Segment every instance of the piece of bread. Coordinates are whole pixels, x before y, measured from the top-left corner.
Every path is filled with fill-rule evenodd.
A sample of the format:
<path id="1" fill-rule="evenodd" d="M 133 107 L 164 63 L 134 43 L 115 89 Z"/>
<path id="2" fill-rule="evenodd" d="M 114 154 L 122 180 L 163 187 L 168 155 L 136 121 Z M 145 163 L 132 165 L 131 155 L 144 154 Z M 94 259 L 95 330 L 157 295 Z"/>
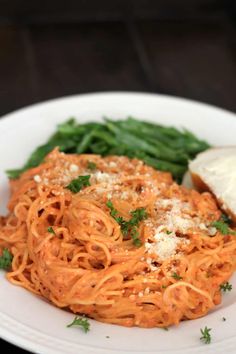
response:
<path id="1" fill-rule="evenodd" d="M 193 182 L 197 189 L 201 191 L 211 191 L 215 196 L 222 210 L 226 213 L 236 222 L 236 146 L 234 147 L 222 147 L 209 149 L 197 155 L 197 157 L 189 163 L 189 168 Z"/>

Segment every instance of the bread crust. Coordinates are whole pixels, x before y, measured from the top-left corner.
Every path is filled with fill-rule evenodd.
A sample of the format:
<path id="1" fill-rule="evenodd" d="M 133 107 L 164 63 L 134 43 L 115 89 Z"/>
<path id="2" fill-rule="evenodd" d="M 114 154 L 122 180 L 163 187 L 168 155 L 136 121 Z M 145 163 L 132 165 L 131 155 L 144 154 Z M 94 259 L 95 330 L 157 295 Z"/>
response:
<path id="1" fill-rule="evenodd" d="M 192 181 L 194 185 L 197 189 L 198 191 L 202 192 L 206 191 L 210 191 L 211 193 L 210 189 L 207 184 L 203 181 L 199 175 L 194 173 L 190 171 L 191 176 L 192 180 Z"/>
<path id="2" fill-rule="evenodd" d="M 229 215 L 233 222 L 234 223 L 236 224 L 236 214 L 226 206 L 224 202 L 221 198 L 217 197 L 213 190 L 205 183 L 199 175 L 190 171 L 191 177 L 194 185 L 198 191 L 203 192 L 207 191 L 211 193 L 215 198 L 218 205 L 227 215 Z"/>

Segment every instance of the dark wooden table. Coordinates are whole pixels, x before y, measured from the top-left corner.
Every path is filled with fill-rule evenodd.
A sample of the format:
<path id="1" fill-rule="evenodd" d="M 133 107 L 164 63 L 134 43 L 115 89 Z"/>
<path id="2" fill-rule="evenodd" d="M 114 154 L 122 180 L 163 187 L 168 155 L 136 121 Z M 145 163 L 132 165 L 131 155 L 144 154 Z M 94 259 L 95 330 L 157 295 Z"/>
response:
<path id="1" fill-rule="evenodd" d="M 65 95 L 97 91 L 120 90 L 147 91 L 181 96 L 202 101 L 236 111 L 236 22 L 235 18 L 236 6 L 233 0 L 178 0 L 178 7 L 175 0 L 156 1 L 152 0 L 123 0 L 117 1 L 100 0 L 98 4 L 95 0 L 71 1 L 72 5 L 64 12 L 59 0 L 37 2 L 29 2 L 32 6 L 27 10 L 19 6 L 20 1 L 14 3 L 0 0 L 0 116 L 18 108 L 43 100 Z"/>
<path id="2" fill-rule="evenodd" d="M 174 1 L 115 1 L 111 2 L 103 0 L 99 2 L 91 1 L 72 1 L 65 12 L 60 1 L 43 2 L 30 2 L 30 7 L 26 10 L 19 6 L 19 2 L 0 1 L 0 116 L 26 105 L 59 96 L 98 91 L 122 90 L 155 92 L 186 97 L 216 105 L 236 112 L 236 38 L 235 1 L 187 0 L 178 1 L 178 7 Z M 14 349 L 19 353 L 25 352 L 0 340 L 5 353 L 12 353 Z"/>

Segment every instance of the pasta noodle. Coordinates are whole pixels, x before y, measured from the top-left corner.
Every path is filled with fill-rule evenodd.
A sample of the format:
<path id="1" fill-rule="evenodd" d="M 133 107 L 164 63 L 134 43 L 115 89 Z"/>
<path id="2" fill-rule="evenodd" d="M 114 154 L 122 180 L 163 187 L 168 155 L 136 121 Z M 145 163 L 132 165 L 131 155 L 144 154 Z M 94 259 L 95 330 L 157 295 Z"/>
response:
<path id="1" fill-rule="evenodd" d="M 159 172 L 136 159 L 131 160 L 126 157 L 111 156 L 103 158 L 97 155 L 66 155 L 55 149 L 50 153 L 42 164 L 23 173 L 19 179 L 10 181 L 11 197 L 8 206 L 10 214 L 0 219 L 0 250 L 7 248 L 13 254 L 12 268 L 7 274 L 7 279 L 14 284 L 21 286 L 36 294 L 43 296 L 58 307 L 68 309 L 75 313 L 84 314 L 99 321 L 126 326 L 155 327 L 164 327 L 178 323 L 182 320 L 198 318 L 204 315 L 221 301 L 220 285 L 228 280 L 236 267 L 236 243 L 235 236 L 222 234 L 211 226 L 212 222 L 219 219 L 221 214 L 212 195 L 208 193 L 200 194 L 196 191 L 187 189 L 174 183 L 169 173 Z M 89 176 L 89 185 L 83 186 L 79 192 L 73 193 L 67 186 L 79 176 Z M 128 222 L 137 211 L 145 212 L 145 216 L 138 221 L 135 226 L 130 222 L 128 231 L 122 230 L 122 225 Z M 140 244 L 135 244 L 138 238 Z"/>

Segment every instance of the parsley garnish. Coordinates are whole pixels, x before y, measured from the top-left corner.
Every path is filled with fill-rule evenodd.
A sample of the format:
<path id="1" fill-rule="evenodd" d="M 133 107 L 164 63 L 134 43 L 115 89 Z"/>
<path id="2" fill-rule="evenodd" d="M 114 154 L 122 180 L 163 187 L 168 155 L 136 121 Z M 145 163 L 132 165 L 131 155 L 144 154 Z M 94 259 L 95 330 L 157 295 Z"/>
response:
<path id="1" fill-rule="evenodd" d="M 166 233 L 168 235 L 169 235 L 173 232 L 168 230 L 167 230 Z"/>
<path id="2" fill-rule="evenodd" d="M 163 330 L 168 331 L 170 329 L 167 327 L 163 327 L 162 326 Z"/>
<path id="3" fill-rule="evenodd" d="M 89 324 L 88 319 L 84 318 L 83 318 L 76 316 L 73 321 L 73 322 L 67 325 L 67 327 L 76 326 L 74 325 L 78 326 L 82 326 L 81 327 L 86 334 L 90 329 L 90 322 Z"/>
<path id="4" fill-rule="evenodd" d="M 206 325 L 204 329 L 200 329 L 202 336 L 201 338 L 200 336 L 200 340 L 204 342 L 205 344 L 209 344 L 211 341 L 211 336 L 209 332 L 211 331 L 211 328 L 207 328 Z"/>
<path id="5" fill-rule="evenodd" d="M 87 175 L 83 176 L 79 176 L 78 178 L 72 180 L 65 188 L 69 189 L 72 193 L 77 193 L 84 187 L 90 186 L 90 180 L 89 182 L 90 176 L 91 175 Z"/>
<path id="6" fill-rule="evenodd" d="M 2 252 L 2 255 L 0 257 L 0 269 L 3 269 L 8 270 L 10 268 L 12 261 L 13 257 L 11 253 L 10 253 L 8 249 L 4 248 Z"/>
<path id="7" fill-rule="evenodd" d="M 131 237 L 133 241 L 133 243 L 136 247 L 140 247 L 142 244 L 141 240 L 139 238 L 139 234 L 137 228 L 138 227 L 133 227 L 133 228 L 130 233 Z"/>
<path id="8" fill-rule="evenodd" d="M 145 208 L 137 208 L 136 210 L 132 211 L 131 212 L 132 217 L 129 222 L 130 224 L 130 225 L 134 226 L 138 225 L 139 222 L 147 218 L 147 216 L 148 216 L 146 211 Z"/>
<path id="9" fill-rule="evenodd" d="M 212 222 L 211 226 L 212 225 L 214 227 L 224 235 L 228 235 L 230 230 L 229 229 L 228 223 L 227 225 L 225 222 L 218 220 L 220 221 L 216 221 Z"/>
<path id="10" fill-rule="evenodd" d="M 220 288 L 223 292 L 230 291 L 232 290 L 232 284 L 231 284 L 228 282 L 222 284 L 221 283 Z"/>
<path id="11" fill-rule="evenodd" d="M 183 279 L 180 275 L 175 272 L 172 274 L 172 277 L 177 280 L 182 280 Z"/>
<path id="12" fill-rule="evenodd" d="M 114 208 L 113 204 L 109 199 L 106 204 L 107 206 L 110 210 L 110 214 L 116 221 L 121 227 L 121 230 L 124 236 L 130 235 L 133 241 L 133 243 L 136 247 L 140 247 L 141 245 L 141 240 L 139 239 L 139 235 L 137 227 L 138 227 L 139 222 L 147 218 L 147 213 L 145 209 L 146 208 L 138 208 L 130 213 L 132 217 L 129 221 L 125 221 L 122 216 L 118 216 L 118 211 Z"/>
<path id="13" fill-rule="evenodd" d="M 224 235 L 236 235 L 236 232 L 232 230 L 229 226 L 231 220 L 227 215 L 223 214 L 222 214 L 220 219 L 217 221 L 212 222 L 211 225 L 212 226 L 214 227 Z"/>
<path id="14" fill-rule="evenodd" d="M 117 218 L 118 220 L 117 216 L 118 212 L 114 207 L 112 202 L 110 201 L 112 200 L 108 200 L 106 204 L 106 205 L 110 210 L 110 214 L 118 223 Z"/>
<path id="15" fill-rule="evenodd" d="M 87 166 L 88 169 L 92 171 L 94 171 L 97 167 L 95 163 L 90 161 L 88 161 Z"/>
<path id="16" fill-rule="evenodd" d="M 47 230 L 48 232 L 53 234 L 56 235 L 56 234 L 53 228 L 51 226 L 47 228 Z"/>

